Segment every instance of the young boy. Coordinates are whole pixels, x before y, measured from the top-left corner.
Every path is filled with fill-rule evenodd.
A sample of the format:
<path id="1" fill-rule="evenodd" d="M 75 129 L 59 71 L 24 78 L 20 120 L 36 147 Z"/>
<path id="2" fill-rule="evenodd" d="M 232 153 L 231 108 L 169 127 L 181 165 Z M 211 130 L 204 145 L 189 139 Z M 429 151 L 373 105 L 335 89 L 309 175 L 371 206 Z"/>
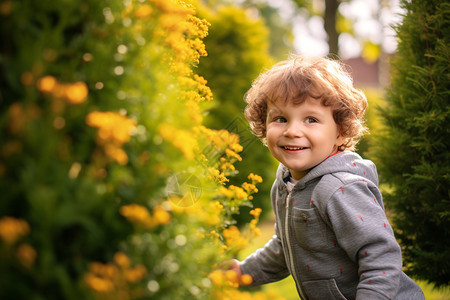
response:
<path id="1" fill-rule="evenodd" d="M 424 298 L 421 288 L 402 271 L 401 251 L 385 215 L 382 197 L 378 188 L 377 172 L 374 164 L 351 151 L 366 129 L 363 122 L 367 101 L 363 93 L 353 87 L 352 80 L 338 62 L 323 58 L 309 58 L 294 56 L 289 60 L 281 63 L 257 78 L 244 98 L 248 104 L 245 113 L 253 131 L 268 147 L 271 153 L 280 163 L 271 192 L 271 200 L 276 219 L 274 236 L 266 245 L 241 262 L 234 261 L 231 269 L 240 274 L 251 274 L 254 286 L 280 280 L 291 274 L 294 278 L 299 295 L 303 299 L 315 300 L 340 299 L 403 299 L 408 300 Z"/>

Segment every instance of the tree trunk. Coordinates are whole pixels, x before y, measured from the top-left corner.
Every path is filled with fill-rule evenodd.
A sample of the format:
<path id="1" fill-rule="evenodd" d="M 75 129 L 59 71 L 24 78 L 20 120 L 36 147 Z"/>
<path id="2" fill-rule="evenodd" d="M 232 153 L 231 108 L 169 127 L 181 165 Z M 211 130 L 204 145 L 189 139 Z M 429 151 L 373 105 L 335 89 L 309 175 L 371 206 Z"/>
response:
<path id="1" fill-rule="evenodd" d="M 328 36 L 329 54 L 333 55 L 338 55 L 339 49 L 338 41 L 339 37 L 339 34 L 336 29 L 336 19 L 337 11 L 341 0 L 325 0 L 325 7 L 324 24 L 324 28 Z"/>

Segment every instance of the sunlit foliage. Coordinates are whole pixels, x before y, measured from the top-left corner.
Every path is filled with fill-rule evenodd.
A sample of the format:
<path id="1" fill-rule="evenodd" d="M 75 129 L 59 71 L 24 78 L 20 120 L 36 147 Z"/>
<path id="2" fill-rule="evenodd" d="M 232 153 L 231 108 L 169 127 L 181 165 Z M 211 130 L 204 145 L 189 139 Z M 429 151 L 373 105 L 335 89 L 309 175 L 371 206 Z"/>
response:
<path id="1" fill-rule="evenodd" d="M 214 101 L 206 80 L 193 71 L 201 56 L 208 55 L 203 40 L 208 34 L 209 22 L 196 16 L 195 2 L 169 0 L 131 1 L 107 1 L 73 0 L 60 2 L 3 0 L 0 4 L 1 23 L 0 82 L 0 187 L 2 191 L 0 206 L 0 299 L 227 299 L 231 296 L 240 299 L 265 299 L 266 295 L 242 292 L 236 287 L 251 283 L 251 278 L 220 270 L 218 264 L 234 255 L 248 243 L 248 239 L 259 234 L 257 226 L 261 210 L 251 210 L 251 222 L 238 230 L 232 218 L 242 205 L 250 206 L 262 178 L 251 173 L 245 182 L 230 185 L 229 179 L 236 171 L 235 163 L 241 160 L 242 146 L 237 135 L 224 130 L 212 130 L 203 125 L 203 103 Z"/>

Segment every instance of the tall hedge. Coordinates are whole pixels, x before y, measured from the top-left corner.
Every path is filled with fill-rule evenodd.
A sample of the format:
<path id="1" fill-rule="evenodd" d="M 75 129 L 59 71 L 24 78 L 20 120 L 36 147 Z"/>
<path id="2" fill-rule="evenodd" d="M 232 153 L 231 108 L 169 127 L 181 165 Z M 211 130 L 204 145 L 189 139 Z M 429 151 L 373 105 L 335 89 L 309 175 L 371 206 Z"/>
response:
<path id="1" fill-rule="evenodd" d="M 249 205 L 261 177 L 251 173 L 241 185 L 230 185 L 227 177 L 242 150 L 238 136 L 225 130 L 211 130 L 202 125 L 204 104 L 213 97 L 204 78 L 193 73 L 200 57 L 207 54 L 202 40 L 208 34 L 209 22 L 195 16 L 195 1 L 158 0 L 142 1 L 125 1 L 67 0 L 59 1 L 1 0 L 0 5 L 0 176 L 0 299 L 221 299 L 227 297 L 242 298 L 243 294 L 236 288 L 239 283 L 248 284 L 252 279 L 214 270 L 217 264 L 247 245 L 249 236 L 259 234 L 256 225 L 261 211 L 252 210 L 252 223 L 241 231 L 232 224 L 232 216 L 242 204 Z"/>
<path id="2" fill-rule="evenodd" d="M 450 2 L 446 0 L 413 0 L 401 2 L 406 11 L 402 23 L 397 27 L 398 51 L 391 63 L 391 86 L 387 92 L 387 106 L 382 112 L 385 122 L 386 130 L 378 134 L 377 144 L 378 150 L 376 155 L 381 178 L 388 188 L 385 194 L 386 205 L 392 214 L 397 236 L 403 248 L 404 261 L 408 273 L 418 279 L 424 279 L 439 285 L 450 284 L 450 138 L 450 74 Z"/>

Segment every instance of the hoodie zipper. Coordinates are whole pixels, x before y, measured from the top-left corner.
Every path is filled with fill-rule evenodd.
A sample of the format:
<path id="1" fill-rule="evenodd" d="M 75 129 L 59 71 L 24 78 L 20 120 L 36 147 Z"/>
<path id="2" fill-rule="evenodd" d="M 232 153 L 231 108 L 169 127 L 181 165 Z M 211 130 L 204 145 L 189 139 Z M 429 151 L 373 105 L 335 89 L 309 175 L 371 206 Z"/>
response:
<path id="1" fill-rule="evenodd" d="M 298 290 L 302 299 L 308 299 L 304 296 L 300 282 L 297 277 L 297 272 L 296 274 L 293 258 L 292 249 L 290 245 L 291 243 L 290 239 L 289 226 L 289 218 L 288 218 L 291 199 L 291 193 L 289 192 L 286 199 L 287 203 L 286 205 L 285 220 L 285 227 L 286 245 L 288 250 L 289 260 L 290 267 L 292 271 L 292 275 L 295 281 L 298 286 Z"/>

